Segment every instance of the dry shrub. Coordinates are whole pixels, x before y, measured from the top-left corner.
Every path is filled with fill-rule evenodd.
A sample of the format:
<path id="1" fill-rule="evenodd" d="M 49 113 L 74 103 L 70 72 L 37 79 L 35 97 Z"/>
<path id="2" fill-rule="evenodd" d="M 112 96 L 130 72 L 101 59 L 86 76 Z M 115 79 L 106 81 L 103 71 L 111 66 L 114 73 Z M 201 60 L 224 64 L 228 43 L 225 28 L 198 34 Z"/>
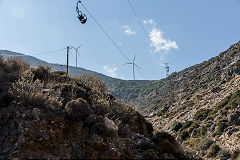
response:
<path id="1" fill-rule="evenodd" d="M 165 132 L 158 132 L 153 136 L 152 140 L 156 145 L 157 143 L 157 151 L 160 153 L 166 153 L 173 154 L 175 158 L 176 157 L 180 159 L 187 159 L 183 153 L 184 153 L 180 146 L 173 136 Z"/>
<path id="2" fill-rule="evenodd" d="M 44 83 L 45 84 L 47 84 L 49 80 L 49 74 L 51 70 L 51 67 L 47 66 L 43 66 L 41 65 L 36 68 L 32 68 L 32 72 L 34 76 L 33 79 L 34 81 L 38 79 Z"/>
<path id="3" fill-rule="evenodd" d="M 104 82 L 101 80 L 92 75 L 84 74 L 82 74 L 82 75 L 75 79 L 77 85 L 87 89 L 89 95 L 90 95 L 89 99 L 91 100 L 92 106 L 95 114 L 99 114 L 104 115 L 110 111 L 111 107 L 111 102 L 108 98 L 109 96 L 107 88 Z"/>
<path id="4" fill-rule="evenodd" d="M 61 102 L 58 101 L 56 97 L 48 96 L 48 95 L 43 93 L 42 91 L 44 84 L 39 80 L 33 81 L 30 77 L 30 81 L 29 79 L 24 79 L 22 76 L 22 78 L 17 81 L 18 82 L 13 83 L 12 87 L 10 88 L 9 92 L 12 97 L 16 98 L 20 101 L 23 106 L 28 107 L 42 107 L 57 108 L 62 106 Z M 31 78 L 31 74 L 29 74 L 30 76 Z"/>
<path id="5" fill-rule="evenodd" d="M 74 80 L 76 80 L 76 85 L 81 86 L 87 90 L 91 103 L 91 107 L 93 110 L 94 114 L 106 116 L 111 119 L 115 121 L 115 122 L 119 127 L 119 134 L 122 136 L 126 137 L 130 135 L 131 134 L 138 133 L 143 134 L 148 137 L 152 136 L 153 129 L 151 124 L 147 121 L 135 110 L 132 107 L 119 103 L 108 93 L 107 88 L 103 81 L 91 75 L 84 74 Z"/>
<path id="6" fill-rule="evenodd" d="M 39 80 L 38 80 L 34 82 L 30 80 L 26 80 L 22 78 L 23 79 L 20 79 L 12 85 L 12 87 L 9 92 L 12 96 L 17 98 L 25 105 L 30 105 L 34 104 L 41 105 L 38 103 L 42 103 L 45 98 L 46 97 L 41 94 L 41 89 L 43 85 Z"/>
<path id="7" fill-rule="evenodd" d="M 50 72 L 49 78 L 51 82 L 56 83 L 67 83 L 71 81 L 72 79 L 66 72 L 60 71 L 54 71 Z"/>
<path id="8" fill-rule="evenodd" d="M 19 58 L 10 58 L 6 60 L 3 59 L 3 57 L 0 57 L 0 93 L 1 91 L 5 91 L 11 86 L 11 82 L 12 83 L 18 79 L 19 79 L 21 73 L 30 68 L 28 64 L 21 59 Z"/>
<path id="9" fill-rule="evenodd" d="M 114 120 L 115 124 L 119 127 L 119 135 L 123 137 L 127 137 L 136 133 L 139 133 L 144 135 L 147 137 L 151 137 L 153 132 L 153 128 L 150 122 L 149 122 L 138 112 L 128 105 L 122 104 L 116 101 L 113 101 L 112 104 L 111 108 L 109 108 L 107 115 L 108 118 Z"/>
<path id="10" fill-rule="evenodd" d="M 98 92 L 105 96 L 106 94 L 107 96 L 108 91 L 106 86 L 104 82 L 101 80 L 92 75 L 90 75 L 83 73 L 85 74 L 83 74 L 77 78 L 78 83 L 82 84 L 81 85 L 91 89 L 92 90 L 96 92 Z"/>
<path id="11" fill-rule="evenodd" d="M 9 58 L 5 61 L 6 69 L 8 73 L 15 73 L 19 75 L 24 71 L 30 68 L 29 64 L 24 61 L 21 59 L 17 57 L 13 58 Z"/>
<path id="12" fill-rule="evenodd" d="M 27 81 L 25 82 L 33 83 L 33 80 L 34 74 L 33 74 L 31 69 L 28 69 L 26 70 L 22 73 L 20 79 L 21 77 L 22 81 Z"/>
<path id="13" fill-rule="evenodd" d="M 85 89 L 80 86 L 79 86 L 75 84 L 69 84 L 65 83 L 60 85 L 61 89 L 61 96 L 68 99 L 73 100 L 80 98 L 87 99 L 88 96 Z"/>

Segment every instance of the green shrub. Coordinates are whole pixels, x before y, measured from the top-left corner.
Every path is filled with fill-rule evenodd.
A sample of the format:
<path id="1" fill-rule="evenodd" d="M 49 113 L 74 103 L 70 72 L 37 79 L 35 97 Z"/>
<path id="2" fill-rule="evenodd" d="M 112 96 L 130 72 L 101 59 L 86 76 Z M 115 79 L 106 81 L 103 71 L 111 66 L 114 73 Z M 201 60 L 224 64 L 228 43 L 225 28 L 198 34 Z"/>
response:
<path id="1" fill-rule="evenodd" d="M 240 104 L 240 90 L 239 90 L 234 93 L 229 95 L 222 100 L 209 114 L 210 115 L 213 117 L 215 117 L 217 112 L 222 109 L 222 110 L 227 111 L 230 109 L 232 109 L 232 107 L 234 107 Z"/>
<path id="2" fill-rule="evenodd" d="M 200 136 L 200 129 L 199 128 L 195 128 L 192 132 L 191 136 L 195 138 L 201 137 Z"/>
<path id="3" fill-rule="evenodd" d="M 228 104 L 229 108 L 228 106 L 229 109 L 234 107 L 234 108 L 240 104 L 240 91 L 238 91 L 234 93 L 231 98 Z"/>
<path id="4" fill-rule="evenodd" d="M 216 157 L 217 153 L 221 150 L 219 146 L 216 144 L 212 144 L 210 147 L 210 149 L 207 153 L 206 157 L 209 158 Z"/>
<path id="5" fill-rule="evenodd" d="M 207 109 L 201 109 L 197 111 L 193 118 L 196 120 L 202 121 L 207 118 L 208 114 L 211 110 Z"/>
<path id="6" fill-rule="evenodd" d="M 180 132 L 181 132 L 188 129 L 192 124 L 194 122 L 190 121 L 186 121 L 183 125 L 179 131 Z"/>
<path id="7" fill-rule="evenodd" d="M 185 140 L 188 138 L 189 138 L 189 132 L 187 130 L 183 130 L 179 135 L 180 138 L 182 138 L 180 139 L 184 141 Z"/>
<path id="8" fill-rule="evenodd" d="M 203 139 L 202 139 L 198 145 L 198 149 L 201 150 L 206 150 L 215 142 L 211 139 L 209 138 L 205 138 Z"/>
<path id="9" fill-rule="evenodd" d="M 226 80 L 222 80 L 220 83 L 220 85 L 221 85 L 227 82 Z"/>
<path id="10" fill-rule="evenodd" d="M 239 98 L 240 96 L 240 90 L 239 90 L 234 93 L 232 95 L 230 100 L 232 100 L 236 98 Z"/>
<path id="11" fill-rule="evenodd" d="M 222 120 L 218 121 L 218 123 L 216 125 L 215 132 L 214 130 L 213 136 L 218 136 L 223 134 L 224 129 L 228 127 L 229 126 L 229 122 L 226 120 Z"/>
<path id="12" fill-rule="evenodd" d="M 172 131 L 177 132 L 180 130 L 183 125 L 181 124 L 183 123 L 177 122 L 172 126 Z"/>
<path id="13" fill-rule="evenodd" d="M 199 127 L 199 123 L 195 121 L 191 124 L 191 125 L 188 130 L 190 134 L 194 129 L 195 129 Z"/>
<path id="14" fill-rule="evenodd" d="M 200 129 L 200 134 L 201 136 L 205 136 L 207 133 L 207 129 L 206 125 L 202 125 Z"/>
<path id="15" fill-rule="evenodd" d="M 226 97 L 217 105 L 216 109 L 217 111 L 221 108 L 222 108 L 226 105 L 227 105 L 232 95 L 230 95 Z"/>

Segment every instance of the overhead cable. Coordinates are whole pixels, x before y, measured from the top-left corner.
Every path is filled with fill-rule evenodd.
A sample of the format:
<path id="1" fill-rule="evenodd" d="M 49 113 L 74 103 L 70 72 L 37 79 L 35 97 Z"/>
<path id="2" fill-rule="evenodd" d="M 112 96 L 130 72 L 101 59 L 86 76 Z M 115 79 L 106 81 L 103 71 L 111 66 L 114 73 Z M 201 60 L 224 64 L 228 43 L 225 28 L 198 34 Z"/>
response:
<path id="1" fill-rule="evenodd" d="M 138 67 L 137 70 L 145 80 L 149 80 L 146 78 L 146 75 L 145 77 L 143 73 Z"/>
<path id="2" fill-rule="evenodd" d="M 41 52 L 34 54 L 29 55 L 31 54 L 18 55 L 15 55 L 11 54 L 13 55 L 9 54 L 1 54 L 0 52 L 0 55 L 12 57 L 16 57 L 15 56 L 17 57 L 30 56 L 40 55 L 45 54 L 53 53 L 61 51 L 66 49 L 66 47 L 61 49 L 56 50 L 52 50 L 47 52 Z"/>
<path id="3" fill-rule="evenodd" d="M 131 61 L 130 60 L 120 47 L 118 45 L 110 36 L 106 31 L 94 17 L 90 12 L 83 4 L 82 2 L 81 4 L 92 18 L 95 22 L 100 28 L 109 39 L 113 44 L 119 51 L 123 57 L 125 57 L 130 63 Z"/>
<path id="4" fill-rule="evenodd" d="M 82 2 L 81 4 L 84 9 L 85 9 L 95 22 L 100 28 L 109 39 L 113 44 L 119 51 L 123 57 L 129 61 L 131 64 L 131 61 L 123 51 L 118 45 L 111 37 L 106 31 L 94 17 L 91 13 L 83 4 Z M 141 71 L 141 70 L 138 69 L 140 74 L 142 75 L 142 77 L 146 79 L 147 81 L 147 79 L 143 74 Z"/>
<path id="5" fill-rule="evenodd" d="M 136 17 L 138 21 L 140 26 L 144 32 L 146 36 L 149 40 L 151 43 L 151 40 L 143 25 L 141 21 L 140 20 L 140 19 L 133 6 L 131 2 L 129 1 L 131 0 L 128 0 L 128 2 Z"/>

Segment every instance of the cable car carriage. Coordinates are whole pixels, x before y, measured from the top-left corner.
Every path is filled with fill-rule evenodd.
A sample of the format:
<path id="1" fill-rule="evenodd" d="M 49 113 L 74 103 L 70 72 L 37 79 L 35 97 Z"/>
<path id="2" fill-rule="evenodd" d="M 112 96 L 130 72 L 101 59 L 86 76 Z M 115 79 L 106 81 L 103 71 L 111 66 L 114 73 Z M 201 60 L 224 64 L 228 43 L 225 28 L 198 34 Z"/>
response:
<path id="1" fill-rule="evenodd" d="M 87 16 L 84 14 L 82 14 L 82 13 L 79 9 L 78 5 L 80 5 L 78 4 L 82 2 L 80 0 L 77 2 L 76 11 L 78 15 L 77 18 L 78 16 L 79 21 L 83 24 L 85 24 L 87 20 Z"/>

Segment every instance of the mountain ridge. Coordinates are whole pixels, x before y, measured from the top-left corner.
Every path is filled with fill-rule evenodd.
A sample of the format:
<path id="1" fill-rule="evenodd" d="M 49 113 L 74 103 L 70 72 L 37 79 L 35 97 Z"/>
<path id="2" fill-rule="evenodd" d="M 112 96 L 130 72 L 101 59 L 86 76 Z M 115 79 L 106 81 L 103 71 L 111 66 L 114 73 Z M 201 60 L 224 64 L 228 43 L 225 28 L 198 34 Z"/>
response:
<path id="1" fill-rule="evenodd" d="M 185 69 L 177 73 L 173 73 L 164 80 L 156 81 L 146 86 L 147 90 L 142 90 L 134 101 L 145 107 L 141 108 L 153 125 L 155 129 L 172 133 L 182 144 L 185 147 L 190 151 L 205 158 L 224 158 L 228 159 L 232 156 L 229 156 L 240 153 L 240 96 L 239 92 L 240 88 L 240 41 L 228 49 L 217 56 L 201 63 Z"/>
<path id="2" fill-rule="evenodd" d="M 197 153 L 198 156 L 206 158 L 229 158 L 233 155 L 237 155 L 240 151 L 240 63 L 240 41 L 228 49 L 217 56 L 213 57 L 208 60 L 185 69 L 179 72 L 174 72 L 166 78 L 160 80 L 150 81 L 127 81 L 115 79 L 111 79 L 105 80 L 112 95 L 118 99 L 127 103 L 131 104 L 145 115 L 155 128 L 160 131 L 169 132 L 177 138 L 185 148 L 192 153 Z"/>
<path id="3" fill-rule="evenodd" d="M 102 80 L 106 83 L 110 92 L 114 96 L 119 100 L 123 101 L 127 103 L 130 103 L 132 98 L 135 97 L 137 92 L 138 92 L 139 88 L 143 88 L 146 84 L 151 82 L 153 81 L 145 80 L 123 80 L 107 76 L 101 73 L 100 73 L 93 71 L 88 70 L 80 67 L 77 67 L 69 66 L 69 74 L 73 76 L 78 76 L 84 73 L 90 74 L 93 75 Z M 27 56 L 29 55 L 24 56 L 24 54 L 19 53 L 6 50 L 0 50 L 0 54 L 11 55 L 21 55 L 18 57 L 29 63 L 31 66 L 36 67 L 40 65 L 47 66 L 45 65 L 50 66 L 53 70 L 64 71 L 65 73 L 66 69 L 66 65 L 55 64 L 46 62 L 36 58 L 32 56 Z M 4 56 L 6 58 L 10 56 Z M 124 96 L 127 95 L 129 96 Z"/>
<path id="4" fill-rule="evenodd" d="M 195 157 L 184 151 L 174 137 L 165 132 L 154 132 L 152 124 L 145 119 L 141 114 L 130 106 L 117 101 L 108 91 L 103 81 L 91 75 L 82 75 L 78 77 L 73 77 L 65 72 L 59 71 L 53 71 L 47 66 L 32 67 L 21 59 L 16 58 L 8 59 L 4 59 L 0 55 L 0 159 L 175 159 L 179 158 L 184 159 L 192 159 Z"/>

